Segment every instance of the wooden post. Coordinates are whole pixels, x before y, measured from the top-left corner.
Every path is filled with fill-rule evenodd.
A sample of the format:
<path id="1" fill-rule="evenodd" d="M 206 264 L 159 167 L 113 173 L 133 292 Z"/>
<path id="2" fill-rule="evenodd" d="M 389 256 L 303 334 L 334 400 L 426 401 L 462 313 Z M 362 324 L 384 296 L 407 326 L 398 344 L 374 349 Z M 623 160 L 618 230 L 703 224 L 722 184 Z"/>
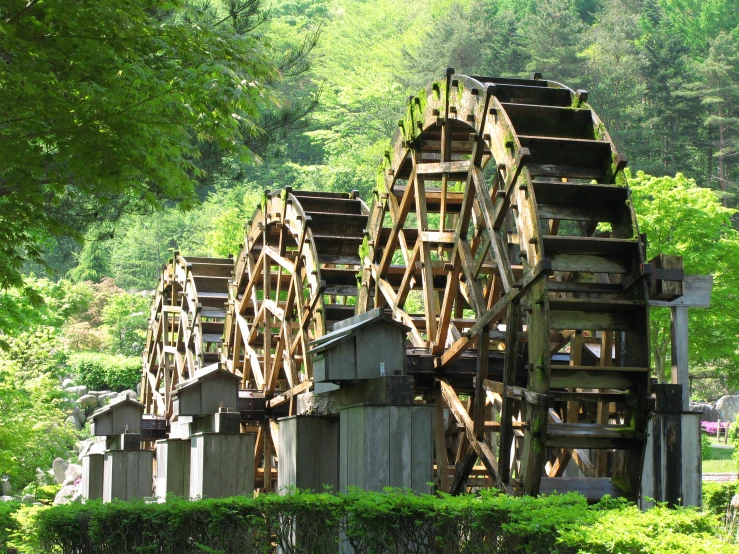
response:
<path id="1" fill-rule="evenodd" d="M 689 408 L 689 379 L 688 356 L 688 308 L 683 306 L 675 306 L 671 308 L 671 317 L 672 323 L 671 327 L 672 359 L 672 384 L 682 384 L 682 410 L 686 412 Z"/>

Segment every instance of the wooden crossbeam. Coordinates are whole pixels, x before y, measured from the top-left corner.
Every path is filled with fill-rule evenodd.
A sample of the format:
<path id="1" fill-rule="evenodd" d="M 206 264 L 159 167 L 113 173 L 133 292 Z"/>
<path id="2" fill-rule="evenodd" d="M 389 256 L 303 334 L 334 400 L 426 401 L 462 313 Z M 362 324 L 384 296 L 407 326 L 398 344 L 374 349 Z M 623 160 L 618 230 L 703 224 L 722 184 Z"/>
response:
<path id="1" fill-rule="evenodd" d="M 511 302 L 522 297 L 528 287 L 551 272 L 551 265 L 548 260 L 542 260 L 535 268 L 527 273 L 521 281 L 504 295 L 491 309 L 484 313 L 470 329 L 435 361 L 435 367 L 441 368 L 456 360 L 470 345 L 475 336 L 477 336 L 484 327 L 500 316 Z"/>
<path id="2" fill-rule="evenodd" d="M 293 397 L 308 390 L 313 384 L 313 380 L 308 380 L 278 395 L 267 401 L 267 407 L 273 408 L 282 404 L 288 401 Z"/>
<path id="3" fill-rule="evenodd" d="M 484 440 L 478 439 L 475 435 L 474 425 L 472 420 L 460 401 L 456 393 L 446 380 L 436 378 L 440 385 L 443 397 L 455 419 L 464 426 L 466 435 L 474 451 L 483 463 L 494 480 L 498 474 L 498 468 L 497 463 L 491 450 Z M 471 471 L 472 464 L 468 467 Z"/>

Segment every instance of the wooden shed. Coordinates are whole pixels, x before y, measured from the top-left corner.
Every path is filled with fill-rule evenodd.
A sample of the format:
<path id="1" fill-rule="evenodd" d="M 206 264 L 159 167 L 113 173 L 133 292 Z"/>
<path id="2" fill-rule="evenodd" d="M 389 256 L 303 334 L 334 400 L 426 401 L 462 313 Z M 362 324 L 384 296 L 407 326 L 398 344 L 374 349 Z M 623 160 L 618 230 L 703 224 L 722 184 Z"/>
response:
<path id="1" fill-rule="evenodd" d="M 196 372 L 195 377 L 181 383 L 176 388 L 172 395 L 173 405 L 173 415 L 191 416 L 213 414 L 218 412 L 220 408 L 236 408 L 238 391 L 241 378 L 238 376 L 223 369 L 217 365 L 214 365 Z"/>
<path id="2" fill-rule="evenodd" d="M 311 349 L 309 353 L 313 358 L 314 381 L 318 383 L 327 382 L 339 383 L 390 375 L 405 375 L 405 339 L 408 328 L 402 324 L 390 318 L 380 307 L 335 324 L 332 332 L 311 343 Z"/>
<path id="3" fill-rule="evenodd" d="M 144 405 L 126 396 L 118 399 L 115 399 L 108 405 L 95 411 L 92 416 L 91 431 L 94 436 L 110 436 L 121 435 L 127 432 L 140 435 L 142 427 L 142 418 Z"/>

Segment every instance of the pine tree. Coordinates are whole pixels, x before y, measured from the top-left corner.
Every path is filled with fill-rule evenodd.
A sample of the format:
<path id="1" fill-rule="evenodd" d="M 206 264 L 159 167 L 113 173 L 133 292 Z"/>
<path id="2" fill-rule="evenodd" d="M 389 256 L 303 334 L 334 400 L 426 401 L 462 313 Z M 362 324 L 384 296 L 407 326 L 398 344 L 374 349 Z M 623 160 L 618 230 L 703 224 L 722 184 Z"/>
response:
<path id="1" fill-rule="evenodd" d="M 737 183 L 732 180 L 732 167 L 734 158 L 739 154 L 739 43 L 734 36 L 722 32 L 711 41 L 708 55 L 705 60 L 696 64 L 695 69 L 698 79 L 684 87 L 684 95 L 697 98 L 706 109 L 704 124 L 713 131 L 714 150 L 717 161 L 717 172 L 711 177 L 716 183 L 723 196 L 723 205 L 728 207 L 730 198 L 736 198 Z"/>

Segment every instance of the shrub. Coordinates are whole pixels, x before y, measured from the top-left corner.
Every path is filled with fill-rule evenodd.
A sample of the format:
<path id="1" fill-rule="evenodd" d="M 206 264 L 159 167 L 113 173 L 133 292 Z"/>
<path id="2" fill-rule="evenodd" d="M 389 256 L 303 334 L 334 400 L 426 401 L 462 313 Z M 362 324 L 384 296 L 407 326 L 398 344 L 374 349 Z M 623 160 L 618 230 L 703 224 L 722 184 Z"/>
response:
<path id="1" fill-rule="evenodd" d="M 703 507 L 707 512 L 723 516 L 726 512 L 728 506 L 732 498 L 735 494 L 739 494 L 739 482 L 704 482 L 702 487 Z"/>
<path id="2" fill-rule="evenodd" d="M 7 550 L 7 543 L 11 533 L 17 529 L 17 525 L 16 521 L 12 516 L 20 507 L 20 503 L 16 502 L 0 502 L 0 554 L 5 554 Z"/>
<path id="3" fill-rule="evenodd" d="M 141 372 L 141 360 L 138 358 L 92 352 L 81 352 L 70 355 L 67 364 L 69 371 L 76 376 L 78 381 L 92 390 L 111 389 L 119 391 L 126 389 L 135 389 L 136 385 L 140 380 Z"/>
<path id="4" fill-rule="evenodd" d="M 687 509 L 670 510 L 661 505 L 643 514 L 632 503 L 608 498 L 590 507 L 584 497 L 574 494 L 515 498 L 484 490 L 479 495 L 447 496 L 415 495 L 395 490 L 380 494 L 356 490 L 344 495 L 298 492 L 282 496 L 272 494 L 193 502 L 171 498 L 163 504 L 134 502 L 72 504 L 42 509 L 25 507 L 18 512 L 18 530 L 12 538 L 24 553 L 51 552 L 67 553 L 86 552 L 106 553 L 131 552 L 183 553 L 206 552 L 268 554 L 278 544 L 282 552 L 297 554 L 336 552 L 343 535 L 358 554 L 377 554 L 385 552 L 432 554 L 440 551 L 467 554 L 497 553 L 526 554 L 729 552 L 734 548 L 712 537 L 716 516 Z"/>
<path id="5" fill-rule="evenodd" d="M 701 450 L 702 460 L 706 460 L 710 459 L 711 449 L 711 442 L 707 434 L 701 433 Z"/>

